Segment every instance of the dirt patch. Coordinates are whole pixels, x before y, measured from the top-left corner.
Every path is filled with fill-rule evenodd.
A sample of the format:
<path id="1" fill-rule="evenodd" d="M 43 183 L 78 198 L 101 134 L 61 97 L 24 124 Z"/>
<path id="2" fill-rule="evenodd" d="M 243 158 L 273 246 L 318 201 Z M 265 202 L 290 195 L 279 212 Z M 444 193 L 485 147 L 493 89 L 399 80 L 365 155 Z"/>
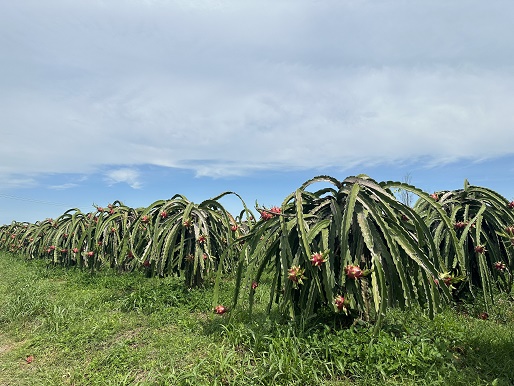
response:
<path id="1" fill-rule="evenodd" d="M 14 350 L 20 346 L 24 345 L 27 341 L 15 341 L 11 339 L 6 335 L 4 334 L 0 334 L 0 357 L 4 356 L 5 355 Z"/>
<path id="2" fill-rule="evenodd" d="M 0 335 L 0 356 L 11 351 L 17 345 L 13 342 L 9 342 L 4 336 Z"/>
<path id="3" fill-rule="evenodd" d="M 5 353 L 10 351 L 14 346 L 13 344 L 8 345 L 8 344 L 6 345 L 0 345 L 0 355 L 4 354 Z"/>
<path id="4" fill-rule="evenodd" d="M 127 343 L 131 347 L 135 348 L 139 346 L 138 338 L 139 338 L 143 330 L 140 326 L 132 330 L 123 331 L 120 333 L 113 336 L 100 345 L 99 348 L 101 350 L 109 348 L 116 344 L 123 343 Z"/>

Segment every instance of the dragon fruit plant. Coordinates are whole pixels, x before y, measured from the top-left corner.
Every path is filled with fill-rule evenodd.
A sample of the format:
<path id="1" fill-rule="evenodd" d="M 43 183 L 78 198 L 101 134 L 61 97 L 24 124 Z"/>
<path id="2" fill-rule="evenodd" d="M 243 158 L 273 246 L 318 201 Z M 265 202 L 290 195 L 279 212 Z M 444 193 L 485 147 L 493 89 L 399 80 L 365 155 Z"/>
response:
<path id="1" fill-rule="evenodd" d="M 259 282 L 266 271 L 272 270 L 269 311 L 277 301 L 279 311 L 293 318 L 308 318 L 323 309 L 343 310 L 338 294 L 344 293 L 344 308 L 348 313 L 369 320 L 375 320 L 378 329 L 388 307 L 420 304 L 432 314 L 439 308 L 440 303 L 451 298 L 450 289 L 439 286 L 427 278 L 437 277 L 441 271 L 438 252 L 430 241 L 432 235 L 414 211 L 397 200 L 391 190 L 366 176 L 349 177 L 343 181 L 327 176 L 320 176 L 308 181 L 285 199 L 279 209 L 266 211 L 245 238 L 249 265 L 238 272 L 237 283 Z M 255 291 L 250 290 L 248 304 L 250 314 L 252 311 Z M 319 190 L 309 191 L 317 183 L 326 185 Z M 237 306 L 240 298 L 236 292 L 233 307 Z M 402 221 L 402 214 L 408 217 L 410 221 Z M 435 200 L 425 193 L 435 205 Z"/>
<path id="2" fill-rule="evenodd" d="M 226 195 L 238 195 L 232 192 L 226 192 L 218 196 L 196 204 L 188 200 L 185 196 L 177 194 L 168 200 L 160 200 L 143 209 L 130 227 L 126 248 L 133 252 L 135 262 L 143 262 L 148 261 L 152 264 L 146 271 L 149 276 L 157 275 L 162 276 L 180 274 L 184 277 L 186 287 L 191 288 L 201 286 L 208 275 L 216 275 L 216 281 L 223 274 L 234 270 L 241 248 L 236 239 L 246 230 L 218 201 Z M 248 218 L 250 213 L 241 199 Z"/>
<path id="3" fill-rule="evenodd" d="M 459 297 L 468 294 L 474 295 L 474 288 L 480 288 L 484 293 L 487 307 L 493 302 L 494 284 L 502 291 L 510 292 L 512 288 L 512 277 L 499 271 L 495 267 L 496 261 L 504 262 L 506 270 L 512 271 L 514 267 L 514 246 L 512 242 L 514 235 L 514 228 L 509 228 L 514 222 L 514 212 L 509 201 L 498 193 L 486 188 L 470 185 L 466 179 L 463 189 L 437 192 L 438 198 L 437 205 L 425 198 L 421 198 L 414 204 L 414 209 L 422 219 L 433 235 L 432 241 L 439 251 L 445 270 L 454 272 L 465 278 L 465 285 L 461 285 L 458 293 L 453 293 Z"/>

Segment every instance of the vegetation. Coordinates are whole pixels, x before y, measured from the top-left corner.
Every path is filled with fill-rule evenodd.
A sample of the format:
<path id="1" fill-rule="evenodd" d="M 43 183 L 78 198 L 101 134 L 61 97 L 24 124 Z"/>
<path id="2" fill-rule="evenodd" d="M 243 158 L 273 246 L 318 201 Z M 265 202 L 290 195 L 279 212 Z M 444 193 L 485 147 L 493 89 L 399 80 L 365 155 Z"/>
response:
<path id="1" fill-rule="evenodd" d="M 450 295 L 447 287 L 437 287 L 432 278 L 437 277 L 441 269 L 438 253 L 429 230 L 413 210 L 396 200 L 391 191 L 365 176 L 347 178 L 341 182 L 329 177 L 318 177 L 305 183 L 285 200 L 280 209 L 276 208 L 254 227 L 247 237 L 251 240 L 249 244 L 250 264 L 245 271 L 252 281 L 258 283 L 265 269 L 270 268 L 274 274 L 270 297 L 269 311 L 273 300 L 280 300 L 279 306 L 282 313 L 307 319 L 327 307 L 338 313 L 367 320 L 375 318 L 377 328 L 388 307 L 399 306 L 403 308 L 415 304 L 427 307 L 431 315 L 440 305 L 443 296 L 447 301 Z M 328 182 L 334 186 L 310 193 L 306 189 L 316 182 Z M 249 303 L 254 302 L 251 290 Z"/>
<path id="2" fill-rule="evenodd" d="M 514 267 L 514 204 L 509 202 L 497 193 L 489 189 L 469 185 L 466 180 L 464 189 L 455 191 L 445 191 L 434 193 L 434 197 L 450 219 L 450 225 L 442 220 L 440 212 L 436 212 L 433 205 L 429 206 L 426 201 L 420 201 L 416 203 L 415 209 L 421 216 L 423 220 L 431 229 L 434 236 L 434 241 L 440 250 L 446 270 L 443 278 L 454 287 L 459 297 L 463 293 L 472 293 L 474 286 L 479 286 L 484 292 L 487 305 L 493 302 L 493 286 L 495 282 L 499 290 L 510 293 L 512 286 L 512 271 Z M 461 253 L 455 253 L 455 249 L 462 249 Z M 453 234 L 451 227 L 454 228 L 457 238 Z"/>
<path id="3" fill-rule="evenodd" d="M 204 288 L 185 290 L 182 280 L 175 277 L 147 278 L 140 272 L 122 273 L 106 270 L 92 274 L 87 271 L 48 266 L 41 260 L 25 261 L 16 255 L 0 253 L 0 385 L 323 385 L 511 385 L 514 379 L 514 302 L 504 294 L 499 294 L 486 319 L 480 317 L 484 310 L 483 298 L 479 295 L 474 302 L 445 308 L 431 320 L 417 306 L 405 311 L 391 310 L 384 319 L 382 329 L 374 336 L 372 324 L 361 322 L 342 329 L 333 321 L 320 322 L 303 329 L 298 325 L 280 321 L 277 317 L 267 317 L 265 312 L 271 280 L 263 280 L 256 290 L 253 317 L 248 319 L 245 312 L 217 315 L 212 312 L 210 301 L 213 288 L 212 280 L 205 281 Z M 233 281 L 222 281 L 220 301 L 227 302 L 233 289 Z"/>
<path id="4" fill-rule="evenodd" d="M 230 191 L 196 205 L 180 194 L 151 204 L 148 208 L 130 208 L 118 201 L 87 214 L 72 208 L 55 220 L 49 219 L 33 224 L 16 222 L 0 227 L 0 257 L 2 286 L 0 352 L 12 366 L 24 349 L 23 366 L 0 368 L 10 385 L 17 376 L 27 384 L 194 384 L 208 383 L 223 384 L 395 384 L 476 384 L 513 382 L 512 275 L 514 268 L 514 204 L 494 191 L 465 183 L 463 190 L 427 193 L 405 182 L 377 182 L 363 174 L 340 181 L 330 176 L 318 176 L 304 183 L 278 206 L 268 208 L 256 206 L 258 221 L 243 201 L 238 217 L 225 210 L 220 201 Z M 53 372 L 40 368 L 32 375 L 22 370 L 34 369 L 36 364 L 61 369 L 67 363 L 78 371 L 65 373 L 57 380 Z M 477 376 L 476 358 L 485 360 L 493 370 Z M 396 198 L 399 191 L 417 199 L 413 207 Z M 465 330 L 484 331 L 481 338 L 471 338 Z M 75 363 L 80 357 L 87 358 L 87 366 Z M 181 363 L 185 341 L 191 342 Z M 475 349 L 490 353 L 484 359 Z M 493 364 L 493 351 L 501 354 Z M 420 377 L 427 372 L 430 382 Z"/>

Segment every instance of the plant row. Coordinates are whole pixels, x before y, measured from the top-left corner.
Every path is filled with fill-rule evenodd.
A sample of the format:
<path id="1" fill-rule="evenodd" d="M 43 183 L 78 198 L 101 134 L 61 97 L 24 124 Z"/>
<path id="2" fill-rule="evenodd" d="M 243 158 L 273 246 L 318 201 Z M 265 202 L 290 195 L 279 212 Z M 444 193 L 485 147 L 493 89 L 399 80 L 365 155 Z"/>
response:
<path id="1" fill-rule="evenodd" d="M 420 305 L 432 316 L 445 304 L 483 291 L 490 305 L 494 300 L 493 293 L 498 290 L 509 293 L 512 288 L 512 272 L 514 268 L 514 204 L 493 190 L 469 185 L 466 180 L 463 189 L 430 194 L 405 183 L 389 181 L 378 183 L 364 174 L 341 181 L 329 176 L 319 176 L 307 181 L 285 198 L 281 206 L 255 208 L 261 217 L 257 220 L 241 198 L 242 211 L 235 217 L 220 204 L 221 198 L 234 192 L 227 192 L 196 205 L 181 195 L 155 202 L 146 208 L 130 208 L 117 201 L 87 214 L 72 208 L 56 219 L 48 219 L 33 224 L 16 222 L 0 227 L 0 250 L 15 252 L 32 259 L 43 258 L 54 264 L 93 270 L 108 267 L 122 271 L 143 270 L 147 276 L 183 275 L 186 287 L 201 286 L 209 274 L 216 277 L 214 296 L 215 312 L 221 314 L 243 303 L 251 314 L 257 291 L 269 289 L 268 313 L 276 307 L 283 316 L 307 319 L 327 312 L 345 321 L 363 319 L 375 322 L 378 329 L 388 308 Z M 231 306 L 218 305 L 220 281 L 228 274 L 235 276 L 236 288 Z M 395 195 L 399 190 L 416 195 L 418 199 L 413 207 L 402 204 Z"/>

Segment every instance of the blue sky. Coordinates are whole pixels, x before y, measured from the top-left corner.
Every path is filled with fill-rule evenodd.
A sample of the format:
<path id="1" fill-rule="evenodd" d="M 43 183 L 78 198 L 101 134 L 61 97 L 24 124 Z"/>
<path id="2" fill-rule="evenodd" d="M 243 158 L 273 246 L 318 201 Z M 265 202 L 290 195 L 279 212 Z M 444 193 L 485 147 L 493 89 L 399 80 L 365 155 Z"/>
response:
<path id="1" fill-rule="evenodd" d="M 430 1 L 303 0 L 285 1 L 222 0 L 196 1 L 132 0 L 87 1 L 27 0 L 0 4 L 0 225 L 14 220 L 36 222 L 76 207 L 86 212 L 119 199 L 131 207 L 145 206 L 180 193 L 197 203 L 228 190 L 241 194 L 248 205 L 277 205 L 308 178 L 324 173 L 341 179 L 364 172 L 379 181 L 405 179 L 427 191 L 462 188 L 465 177 L 473 184 L 495 189 L 511 201 L 514 197 L 514 29 L 511 20 L 513 1 L 434 0 Z M 233 212 L 240 208 L 235 198 L 221 200 Z"/>

